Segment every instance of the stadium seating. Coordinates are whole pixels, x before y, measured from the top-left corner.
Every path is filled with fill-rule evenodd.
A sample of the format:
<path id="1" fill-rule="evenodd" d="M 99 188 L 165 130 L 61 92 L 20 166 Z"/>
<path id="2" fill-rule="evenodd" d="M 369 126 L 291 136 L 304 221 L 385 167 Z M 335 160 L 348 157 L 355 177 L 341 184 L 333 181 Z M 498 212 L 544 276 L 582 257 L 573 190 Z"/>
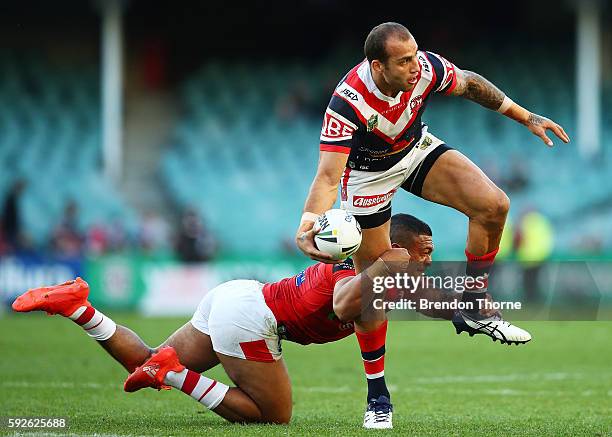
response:
<path id="1" fill-rule="evenodd" d="M 112 186 L 101 177 L 100 160 L 99 85 L 98 74 L 95 67 L 58 66 L 44 60 L 44 56 L 36 54 L 1 53 L 0 59 L 0 163 L 5 171 L 0 172 L 0 200 L 16 179 L 23 179 L 28 182 L 23 201 L 23 217 L 26 230 L 29 236 L 37 246 L 44 246 L 54 226 L 59 222 L 67 202 L 74 201 L 79 207 L 79 220 L 83 230 L 95 223 L 99 224 L 120 223 L 127 229 L 134 229 L 136 218 L 134 213 Z"/>
<path id="2" fill-rule="evenodd" d="M 296 62 L 235 63 L 211 60 L 182 84 L 177 93 L 182 114 L 160 165 L 161 177 L 178 211 L 191 205 L 198 209 L 220 241 L 224 251 L 243 253 L 270 253 L 282 250 L 284 242 L 290 242 L 316 167 L 321 115 L 342 69 L 359 61 L 343 53 L 315 66 Z M 467 155 L 504 187 L 516 163 L 528 173 L 529 185 L 523 190 L 510 191 L 512 221 L 517 221 L 522 211 L 536 207 L 555 223 L 557 251 L 566 251 L 579 244 L 582 234 L 599 238 L 605 251 L 612 248 L 612 190 L 608 182 L 612 164 L 608 151 L 612 145 L 612 115 L 604 112 L 603 127 L 604 153 L 591 163 L 578 156 L 574 125 L 574 89 L 571 65 L 559 66 L 560 53 L 546 58 L 510 52 L 495 53 L 509 61 L 502 67 L 482 60 L 494 59 L 493 53 L 483 50 L 469 53 L 460 65 L 478 70 L 510 93 L 516 101 L 563 124 L 575 142 L 549 149 L 519 125 L 461 99 L 434 97 L 424 117 L 432 132 Z M 99 76 L 94 67 L 71 67 L 54 65 L 39 54 L 26 55 L 0 52 L 0 164 L 11 171 L 0 171 L 0 201 L 16 178 L 30 181 L 23 200 L 26 229 L 37 244 L 44 244 L 69 199 L 78 202 L 82 228 L 95 224 L 119 223 L 129 231 L 136 232 L 138 217 L 119 192 L 100 176 Z M 441 256 L 460 257 L 464 246 L 466 221 L 461 214 L 402 193 L 394 199 L 394 211 L 411 212 L 431 223 Z M 612 90 L 605 90 L 602 107 L 612 107 Z"/>

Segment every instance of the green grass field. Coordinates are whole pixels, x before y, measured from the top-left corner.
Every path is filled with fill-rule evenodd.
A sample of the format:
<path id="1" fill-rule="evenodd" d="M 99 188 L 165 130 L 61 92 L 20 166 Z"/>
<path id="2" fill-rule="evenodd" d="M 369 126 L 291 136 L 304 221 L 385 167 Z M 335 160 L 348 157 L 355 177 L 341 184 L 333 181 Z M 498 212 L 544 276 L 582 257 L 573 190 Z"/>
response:
<path id="1" fill-rule="evenodd" d="M 395 409 L 393 431 L 366 431 L 361 428 L 365 397 L 365 380 L 356 340 L 352 337 L 334 344 L 304 347 L 284 342 L 284 353 L 294 385 L 294 418 L 289 426 L 252 426 L 228 424 L 179 391 L 159 392 L 148 390 L 126 395 L 121 388 L 127 373 L 75 325 L 62 318 L 33 315 L 8 315 L 0 320 L 1 379 L 0 384 L 0 416 L 64 416 L 69 418 L 71 428 L 58 434 L 87 435 L 336 435 L 343 436 L 381 434 L 414 435 L 504 435 L 595 436 L 612 435 L 612 322 L 532 322 L 520 324 L 532 332 L 535 341 L 525 346 L 502 346 L 484 337 L 457 336 L 448 322 L 391 322 L 389 332 L 386 373 Z M 132 315 L 114 314 L 115 321 L 135 329 L 148 343 L 157 345 L 185 319 L 146 319 Z M 229 382 L 220 368 L 208 375 Z M 5 427 L 0 430 L 2 435 L 14 433 Z"/>

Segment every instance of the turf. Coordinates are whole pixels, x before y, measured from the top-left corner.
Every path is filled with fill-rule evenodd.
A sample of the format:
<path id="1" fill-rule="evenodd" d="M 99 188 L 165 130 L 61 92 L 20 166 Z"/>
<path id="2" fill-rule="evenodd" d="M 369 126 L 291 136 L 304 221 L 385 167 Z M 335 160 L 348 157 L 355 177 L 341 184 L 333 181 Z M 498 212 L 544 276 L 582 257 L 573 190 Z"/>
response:
<path id="1" fill-rule="evenodd" d="M 365 392 L 365 381 L 355 339 L 351 337 L 335 344 L 305 347 L 284 342 L 284 353 L 294 385 L 294 415 L 290 426 L 230 425 L 178 391 L 160 392 L 147 390 L 128 395 L 121 390 L 125 372 L 75 325 L 61 318 L 33 315 L 8 315 L 0 320 L 0 344 L 1 358 L 0 407 L 2 416 L 66 416 L 70 422 L 69 431 L 55 431 L 60 434 L 89 435 L 323 435 L 347 436 L 380 434 L 417 435 L 503 435 L 602 436 L 612 434 L 612 322 L 526 322 L 521 325 L 533 332 L 534 342 L 525 346 L 502 346 L 483 337 L 456 336 L 448 322 L 391 322 L 389 334 L 386 373 L 395 408 L 393 432 L 372 432 L 361 429 Z M 146 319 L 132 315 L 114 314 L 115 321 L 135 329 L 149 344 L 157 344 L 185 320 L 164 318 Z M 214 369 L 208 375 L 228 382 L 221 369 Z M 4 435 L 14 432 L 4 427 L 0 431 Z"/>

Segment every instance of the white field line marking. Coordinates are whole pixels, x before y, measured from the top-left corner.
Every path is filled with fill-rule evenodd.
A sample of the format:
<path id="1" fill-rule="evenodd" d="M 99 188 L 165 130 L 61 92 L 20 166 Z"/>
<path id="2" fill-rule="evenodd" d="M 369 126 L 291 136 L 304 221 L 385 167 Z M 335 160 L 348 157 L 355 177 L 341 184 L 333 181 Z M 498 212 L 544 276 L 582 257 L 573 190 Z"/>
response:
<path id="1" fill-rule="evenodd" d="M 484 388 L 462 388 L 445 386 L 440 388 L 430 387 L 443 384 L 472 383 L 487 383 L 525 381 L 554 381 L 583 379 L 585 375 L 578 373 L 558 373 L 511 374 L 499 375 L 473 375 L 469 376 L 455 375 L 436 377 L 420 377 L 404 381 L 401 387 L 394 385 L 389 385 L 389 390 L 393 392 L 447 392 L 462 394 L 479 394 L 521 396 L 533 396 L 555 394 L 559 396 L 570 395 L 592 396 L 597 393 L 592 390 L 574 391 L 552 390 L 520 390 L 505 387 L 488 389 Z M 121 383 L 73 382 L 61 382 L 57 381 L 45 382 L 31 382 L 23 381 L 6 381 L 0 382 L 0 387 L 18 389 L 121 389 Z M 304 392 L 337 394 L 362 392 L 361 387 L 337 386 L 293 386 L 294 390 Z M 612 397 L 612 390 L 608 390 L 607 395 Z"/>

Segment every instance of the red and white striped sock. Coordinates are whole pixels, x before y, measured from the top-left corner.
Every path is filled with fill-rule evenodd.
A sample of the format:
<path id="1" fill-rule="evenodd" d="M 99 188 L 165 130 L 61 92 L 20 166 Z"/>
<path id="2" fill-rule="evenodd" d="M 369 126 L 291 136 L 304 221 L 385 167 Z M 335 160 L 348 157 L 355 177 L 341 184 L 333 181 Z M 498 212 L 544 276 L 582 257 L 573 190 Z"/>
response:
<path id="1" fill-rule="evenodd" d="M 187 394 L 211 410 L 217 407 L 223 400 L 230 387 L 186 368 L 180 372 L 169 371 L 164 378 L 164 383 L 178 389 Z"/>
<path id="2" fill-rule="evenodd" d="M 368 391 L 367 400 L 377 399 L 381 396 L 385 396 L 390 399 L 390 395 L 384 377 L 384 362 L 386 335 L 388 322 L 385 320 L 380 326 L 373 331 L 369 332 L 361 332 L 356 329 L 355 332 L 359 343 L 368 385 Z"/>
<path id="3" fill-rule="evenodd" d="M 73 313 L 68 317 L 83 328 L 88 335 L 98 341 L 108 340 L 116 331 L 116 323 L 99 311 L 90 306 L 81 306 Z"/>

